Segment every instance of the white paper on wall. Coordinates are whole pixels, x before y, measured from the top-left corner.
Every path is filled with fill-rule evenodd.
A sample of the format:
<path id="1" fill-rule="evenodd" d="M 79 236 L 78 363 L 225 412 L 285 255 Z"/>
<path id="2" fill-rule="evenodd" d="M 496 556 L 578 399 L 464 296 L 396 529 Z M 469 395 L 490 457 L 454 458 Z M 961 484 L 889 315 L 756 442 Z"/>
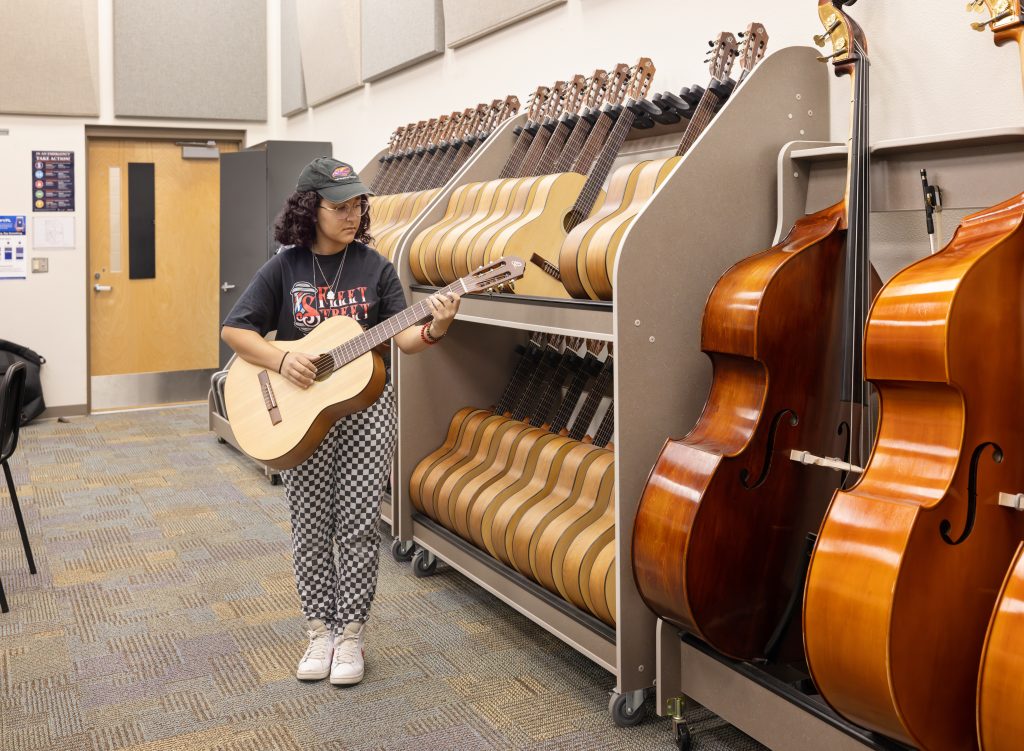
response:
<path id="1" fill-rule="evenodd" d="M 33 215 L 33 249 L 73 249 L 75 245 L 75 216 L 67 214 L 61 215 Z"/>

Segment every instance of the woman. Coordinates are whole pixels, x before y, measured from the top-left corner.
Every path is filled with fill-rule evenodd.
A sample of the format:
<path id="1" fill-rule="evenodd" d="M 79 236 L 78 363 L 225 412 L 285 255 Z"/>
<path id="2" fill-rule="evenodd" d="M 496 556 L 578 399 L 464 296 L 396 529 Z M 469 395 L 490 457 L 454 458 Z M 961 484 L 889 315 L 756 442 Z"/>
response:
<path id="1" fill-rule="evenodd" d="M 367 616 L 375 591 L 380 537 L 377 529 L 380 497 L 391 469 L 397 425 L 388 356 L 384 356 L 389 375 L 381 397 L 367 409 L 339 420 L 313 455 L 299 467 L 282 472 L 290 509 L 296 582 L 310 641 L 295 673 L 299 680 L 319 680 L 329 675 L 332 685 L 358 684 L 364 673 L 363 646 Z M 324 156 L 306 166 L 274 227 L 276 240 L 285 246 L 261 268 L 223 323 L 222 338 L 240 357 L 258 366 L 274 370 L 304 389 L 314 384 L 316 353 L 282 352 L 263 340 L 268 331 L 277 330 L 277 340 L 298 340 L 327 317 L 348 314 L 368 329 L 408 307 L 395 267 L 371 248 L 368 192 L 351 166 Z M 458 308 L 459 296 L 436 294 L 429 299 L 433 320 L 400 332 L 393 340 L 403 352 L 413 355 L 443 338 Z"/>

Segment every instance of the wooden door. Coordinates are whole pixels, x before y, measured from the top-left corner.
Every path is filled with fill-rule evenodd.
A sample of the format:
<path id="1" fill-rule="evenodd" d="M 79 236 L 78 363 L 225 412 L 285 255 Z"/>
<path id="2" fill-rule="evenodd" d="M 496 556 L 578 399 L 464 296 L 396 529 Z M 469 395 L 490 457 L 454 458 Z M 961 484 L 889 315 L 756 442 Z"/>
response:
<path id="1" fill-rule="evenodd" d="M 88 143 L 89 340 L 90 368 L 94 406 L 133 406 L 125 391 L 126 375 L 161 374 L 212 370 L 218 366 L 219 318 L 219 159 L 183 159 L 182 147 L 171 141 L 148 141 L 93 138 Z M 134 195 L 129 191 L 129 173 L 146 164 L 152 165 L 153 254 L 148 278 L 138 278 L 145 263 L 132 258 L 129 221 L 133 208 L 137 211 L 134 232 L 138 232 L 138 209 L 147 199 L 137 191 L 140 181 L 136 178 Z M 121 396 L 119 404 L 96 404 L 97 385 L 105 383 Z M 179 398 L 156 399 L 154 390 L 141 389 L 136 402 L 183 401 Z M 219 151 L 237 151 L 235 143 L 220 143 Z"/>

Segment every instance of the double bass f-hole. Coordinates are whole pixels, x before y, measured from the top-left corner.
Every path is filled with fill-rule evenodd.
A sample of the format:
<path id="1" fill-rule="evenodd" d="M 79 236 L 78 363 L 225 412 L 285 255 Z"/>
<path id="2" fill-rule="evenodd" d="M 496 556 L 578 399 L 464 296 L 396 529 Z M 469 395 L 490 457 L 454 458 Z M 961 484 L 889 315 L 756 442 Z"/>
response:
<path id="1" fill-rule="evenodd" d="M 771 465 L 777 431 L 783 418 L 789 416 L 789 425 L 795 428 L 799 423 L 799 418 L 793 410 L 787 408 L 779 411 L 773 418 L 769 433 L 763 465 L 759 475 L 753 483 L 749 483 L 750 475 L 749 471 L 745 468 L 740 471 L 739 476 L 741 483 L 745 489 L 752 490 L 757 488 L 763 484 L 767 478 Z"/>
<path id="2" fill-rule="evenodd" d="M 964 529 L 955 541 L 950 535 L 952 524 L 947 520 L 943 520 L 940 525 L 940 533 L 943 540 L 950 545 L 957 545 L 962 543 L 970 536 L 976 519 L 977 503 L 977 490 L 978 468 L 984 450 L 988 447 L 992 447 L 992 460 L 997 464 L 1003 461 L 1003 451 L 999 445 L 993 442 L 985 442 L 976 447 L 971 457 L 970 470 L 968 482 L 968 495 L 967 514 Z"/>

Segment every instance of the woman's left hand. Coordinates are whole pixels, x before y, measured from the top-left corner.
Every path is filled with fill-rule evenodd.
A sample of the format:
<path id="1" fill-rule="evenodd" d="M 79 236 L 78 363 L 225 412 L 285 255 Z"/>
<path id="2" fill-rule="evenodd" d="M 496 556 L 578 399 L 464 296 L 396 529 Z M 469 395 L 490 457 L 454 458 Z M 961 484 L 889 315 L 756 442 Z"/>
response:
<path id="1" fill-rule="evenodd" d="M 433 320 L 430 326 L 430 334 L 438 339 L 446 333 L 459 308 L 460 296 L 454 292 L 439 293 L 428 297 L 428 304 L 431 309 Z"/>

